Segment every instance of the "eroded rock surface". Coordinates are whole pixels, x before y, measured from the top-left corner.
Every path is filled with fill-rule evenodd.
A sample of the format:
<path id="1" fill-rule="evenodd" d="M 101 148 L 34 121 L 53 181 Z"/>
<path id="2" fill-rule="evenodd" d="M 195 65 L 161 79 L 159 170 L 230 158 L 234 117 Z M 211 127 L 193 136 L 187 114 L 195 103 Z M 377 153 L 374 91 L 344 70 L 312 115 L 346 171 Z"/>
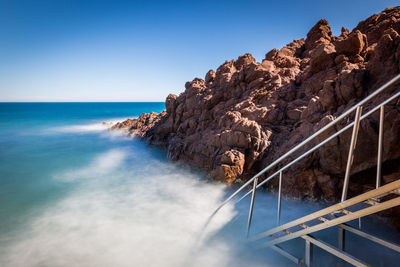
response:
<path id="1" fill-rule="evenodd" d="M 310 30 L 306 39 L 296 40 L 282 48 L 269 51 L 262 62 L 258 62 L 249 54 L 242 55 L 236 60 L 226 61 L 216 70 L 210 70 L 203 79 L 197 78 L 185 84 L 185 91 L 178 96 L 170 94 L 166 99 L 166 111 L 159 114 L 142 114 L 138 119 L 128 120 L 112 127 L 116 129 L 127 129 L 130 133 L 146 139 L 149 143 L 167 147 L 169 159 L 187 163 L 205 170 L 214 178 L 228 183 L 243 182 L 313 133 L 340 115 L 347 109 L 366 96 L 400 72 L 400 7 L 387 9 L 363 21 L 352 31 L 343 28 L 340 36 L 334 37 L 327 21 L 322 19 Z M 298 163 L 284 173 L 284 194 L 311 199 L 323 198 L 329 200 L 338 199 L 342 185 L 351 132 L 347 131 Z M 367 183 L 373 184 L 376 160 L 379 115 L 375 114 L 361 123 L 357 147 L 353 165 L 350 195 Z M 400 102 L 391 102 L 385 109 L 385 130 L 383 159 L 390 173 L 384 173 L 383 180 L 390 180 L 397 169 L 400 156 Z M 364 113 L 394 90 L 390 88 L 384 93 L 363 107 Z M 344 122 L 338 124 L 332 132 L 346 126 Z M 325 135 L 319 137 L 316 141 L 324 140 Z M 276 186 L 273 181 L 270 186 Z"/>

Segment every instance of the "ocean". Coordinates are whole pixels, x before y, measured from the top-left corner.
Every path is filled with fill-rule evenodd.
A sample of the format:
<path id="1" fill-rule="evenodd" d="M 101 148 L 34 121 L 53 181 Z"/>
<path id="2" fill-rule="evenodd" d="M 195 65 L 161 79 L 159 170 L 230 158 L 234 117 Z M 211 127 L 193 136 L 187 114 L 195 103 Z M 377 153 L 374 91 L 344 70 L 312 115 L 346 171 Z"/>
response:
<path id="1" fill-rule="evenodd" d="M 141 140 L 129 138 L 118 133 L 106 130 L 111 124 L 126 118 L 134 118 L 145 112 L 161 112 L 164 108 L 164 103 L 0 103 L 0 266 L 297 266 L 285 258 L 267 248 L 259 248 L 258 244 L 247 243 L 245 235 L 249 198 L 237 204 L 229 204 L 217 214 L 203 232 L 204 226 L 212 212 L 234 189 L 209 179 L 205 174 L 167 160 L 165 150 L 147 145 Z M 348 251 L 374 266 L 389 266 L 400 261 L 400 255 L 348 233 L 346 240 Z M 251 234 L 260 232 L 276 225 L 277 195 L 258 191 Z M 325 207 L 327 203 L 313 203 L 284 198 L 282 205 L 282 222 L 286 222 Z M 379 217 L 363 219 L 363 230 L 374 233 L 388 240 L 400 242 L 400 233 Z M 341 266 L 342 262 L 317 247 L 314 251 L 315 266 Z M 299 257 L 304 257 L 304 240 L 295 240 L 282 245 Z M 332 244 L 336 244 L 337 229 L 330 229 L 314 235 Z M 358 220 L 352 224 L 358 226 Z"/>

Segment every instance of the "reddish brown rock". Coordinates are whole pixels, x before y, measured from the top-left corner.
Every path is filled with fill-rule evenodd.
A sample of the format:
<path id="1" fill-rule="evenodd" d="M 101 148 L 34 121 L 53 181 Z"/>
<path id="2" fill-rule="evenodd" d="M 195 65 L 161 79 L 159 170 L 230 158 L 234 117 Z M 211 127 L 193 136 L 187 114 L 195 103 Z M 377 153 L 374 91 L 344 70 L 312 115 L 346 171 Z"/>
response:
<path id="1" fill-rule="evenodd" d="M 211 174 L 215 179 L 225 181 L 230 184 L 236 180 L 236 178 L 242 174 L 244 169 L 245 158 L 244 154 L 236 150 L 228 150 L 222 154 L 221 159 L 221 165 Z"/>
<path id="2" fill-rule="evenodd" d="M 399 7 L 394 7 L 392 8 L 386 8 L 383 12 L 374 15 L 363 21 L 362 20 L 354 30 L 358 30 L 366 35 L 369 43 L 372 44 L 378 42 L 381 37 L 383 32 L 390 28 L 391 28 L 398 32 L 400 31 L 399 19 L 400 19 Z"/>
<path id="3" fill-rule="evenodd" d="M 359 55 L 367 46 L 367 38 L 365 34 L 363 34 L 358 30 L 357 30 L 344 37 L 336 42 L 335 43 L 336 51 L 339 55 L 342 54 L 348 56 Z"/>
<path id="4" fill-rule="evenodd" d="M 322 70 L 328 69 L 334 65 L 334 61 L 336 54 L 335 46 L 330 43 L 326 44 L 324 43 L 320 43 L 316 48 L 312 50 L 310 58 L 311 72 L 316 73 Z"/>
<path id="5" fill-rule="evenodd" d="M 312 29 L 308 32 L 306 41 L 305 42 L 305 48 L 308 50 L 315 48 L 319 43 L 331 42 L 334 36 L 333 35 L 330 28 L 329 23 L 324 19 L 319 20 L 316 25 L 312 27 Z"/>
<path id="6" fill-rule="evenodd" d="M 166 111 L 159 114 L 142 114 L 139 118 L 116 124 L 112 129 L 126 129 L 129 133 L 146 139 L 149 143 L 167 147 L 169 159 L 187 163 L 204 170 L 214 178 L 228 183 L 243 182 L 312 134 L 339 116 L 347 109 L 400 72 L 400 7 L 388 9 L 363 21 L 352 31 L 343 28 L 340 36 L 334 37 L 326 20 L 320 20 L 308 33 L 306 39 L 296 40 L 282 48 L 269 51 L 261 63 L 257 62 L 251 54 L 245 54 L 234 60 L 224 62 L 216 71 L 210 70 L 203 79 L 197 78 L 185 84 L 185 91 L 178 96 L 169 95 L 166 100 Z M 343 135 L 332 140 L 291 167 L 284 175 L 284 194 L 303 198 L 333 200 L 339 198 L 346 164 L 351 131 L 347 130 Z M 350 195 L 369 187 L 374 181 L 379 114 L 362 121 L 352 169 Z M 400 160 L 400 102 L 391 102 L 385 109 L 385 130 L 383 155 L 384 165 L 389 171 L 382 176 L 388 181 L 393 178 L 390 171 L 398 171 L 395 167 Z M 367 111 L 390 94 L 393 88 L 389 88 L 383 95 L 364 105 L 363 110 Z M 346 122 L 338 124 L 327 133 L 317 138 L 315 142 L 320 142 L 330 134 L 345 127 Z M 267 186 L 276 186 L 274 180 Z M 353 114 L 345 120 L 352 121 Z"/>
<path id="7" fill-rule="evenodd" d="M 167 114 L 173 114 L 175 111 L 176 106 L 176 102 L 177 96 L 173 94 L 169 94 L 166 100 L 166 108 Z"/>
<path id="8" fill-rule="evenodd" d="M 212 84 L 213 80 L 214 81 L 216 74 L 214 70 L 210 70 L 209 73 L 208 71 L 205 77 L 205 81 L 208 85 Z"/>
<path id="9" fill-rule="evenodd" d="M 166 115 L 166 112 L 159 113 L 153 112 L 149 113 L 144 113 L 139 116 L 139 118 L 135 119 L 129 119 L 125 121 L 116 123 L 116 124 L 111 127 L 112 130 L 125 130 L 132 136 L 145 137 L 149 130 L 151 130 L 156 124 L 158 122 L 163 119 Z"/>

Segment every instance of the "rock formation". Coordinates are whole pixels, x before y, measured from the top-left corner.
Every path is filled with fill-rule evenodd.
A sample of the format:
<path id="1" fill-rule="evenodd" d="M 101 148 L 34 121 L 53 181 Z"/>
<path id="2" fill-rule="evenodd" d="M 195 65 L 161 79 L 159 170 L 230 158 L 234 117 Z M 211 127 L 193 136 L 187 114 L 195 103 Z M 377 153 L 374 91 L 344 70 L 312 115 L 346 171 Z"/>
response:
<path id="1" fill-rule="evenodd" d="M 322 19 L 308 32 L 306 39 L 296 40 L 282 48 L 270 50 L 260 64 L 249 54 L 239 56 L 237 60 L 226 61 L 216 71 L 210 70 L 203 79 L 197 78 L 185 84 L 185 91 L 178 96 L 170 94 L 166 100 L 166 111 L 159 113 L 142 114 L 139 118 L 116 124 L 113 129 L 124 129 L 147 140 L 150 144 L 165 146 L 168 150 L 168 159 L 184 162 L 205 170 L 213 178 L 229 183 L 241 183 L 335 118 L 400 72 L 400 7 L 387 9 L 363 21 L 352 31 L 342 28 L 341 36 L 334 36 L 327 21 Z M 349 130 L 284 172 L 283 192 L 288 195 L 305 198 L 335 200 L 340 195 L 351 134 Z M 379 113 L 362 121 L 357 146 L 354 161 L 351 180 L 350 195 L 362 191 L 374 183 L 378 134 Z M 384 183 L 399 178 L 400 146 L 400 107 L 398 99 L 386 106 L 384 130 Z M 396 88 L 392 87 L 362 108 L 364 112 L 370 110 L 373 104 L 379 103 Z M 343 128 L 346 123 L 338 123 L 332 132 Z M 277 181 L 272 181 L 268 186 L 275 187 Z M 353 121 L 354 114 L 347 119 Z M 322 135 L 317 141 L 324 140 Z"/>

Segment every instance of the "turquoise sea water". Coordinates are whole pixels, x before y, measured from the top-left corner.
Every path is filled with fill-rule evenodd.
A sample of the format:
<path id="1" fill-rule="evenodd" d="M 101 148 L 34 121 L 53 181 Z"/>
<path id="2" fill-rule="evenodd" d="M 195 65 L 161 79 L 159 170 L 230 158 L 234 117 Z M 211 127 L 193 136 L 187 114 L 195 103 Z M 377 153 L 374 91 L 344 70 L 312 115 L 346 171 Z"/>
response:
<path id="1" fill-rule="evenodd" d="M 20 217 L 37 207 L 61 197 L 69 190 L 71 184 L 61 184 L 53 179 L 54 174 L 62 170 L 81 165 L 89 161 L 96 155 L 108 149 L 122 147 L 126 144 L 111 141 L 101 134 L 108 126 L 102 125 L 102 121 L 116 121 L 124 118 L 139 116 L 142 112 L 161 111 L 164 107 L 163 103 L 0 103 L 0 192 L 0 233 L 3 234 L 21 221 Z"/>
<path id="2" fill-rule="evenodd" d="M 0 103 L 0 266 L 294 266 L 291 262 L 268 249 L 258 249 L 246 243 L 244 236 L 247 218 L 248 200 L 236 205 L 229 205 L 216 216 L 200 237 L 201 230 L 213 210 L 233 189 L 211 181 L 204 175 L 167 161 L 164 150 L 148 146 L 139 140 L 133 140 L 107 129 L 111 123 L 138 116 L 141 112 L 160 111 L 164 109 L 164 103 Z M 387 266 L 400 261 L 400 256 L 386 249 L 378 249 L 373 243 L 348 235 L 349 251 L 375 266 Z M 275 225 L 276 207 L 276 195 L 258 192 L 254 216 L 253 234 Z M 321 208 L 324 204 L 285 200 L 283 204 L 282 222 L 285 222 Z M 389 225 L 377 231 L 377 226 L 384 224 L 379 218 L 363 220 L 363 230 L 375 232 L 388 240 L 400 241 L 400 233 Z M 316 266 L 341 265 L 340 261 L 319 249 L 315 249 Z M 296 240 L 284 245 L 299 257 L 303 257 L 304 241 Z M 336 233 L 333 229 L 315 235 L 333 244 L 336 242 Z"/>

